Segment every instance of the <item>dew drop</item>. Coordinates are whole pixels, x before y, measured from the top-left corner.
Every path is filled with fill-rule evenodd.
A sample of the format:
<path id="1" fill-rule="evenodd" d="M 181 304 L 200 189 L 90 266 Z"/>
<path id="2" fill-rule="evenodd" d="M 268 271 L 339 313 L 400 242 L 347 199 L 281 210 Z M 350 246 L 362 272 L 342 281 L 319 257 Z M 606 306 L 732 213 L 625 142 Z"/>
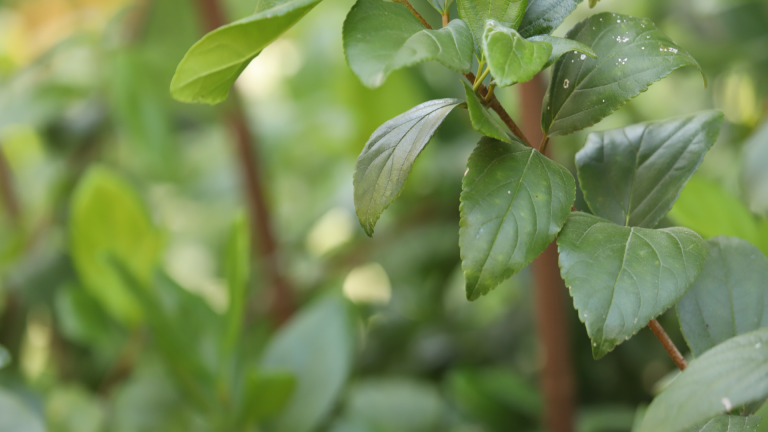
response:
<path id="1" fill-rule="evenodd" d="M 468 173 L 469 171 L 469 168 L 467 168 L 464 174 L 465 177 Z"/>
<path id="2" fill-rule="evenodd" d="M 761 343 L 759 341 L 755 346 L 756 350 L 757 349 L 761 347 Z"/>
<path id="3" fill-rule="evenodd" d="M 577 54 L 578 54 L 578 51 L 575 51 L 572 53 Z"/>
<path id="4" fill-rule="evenodd" d="M 569 86 L 569 81 L 570 80 L 566 79 L 565 78 L 563 86 L 564 88 L 568 88 Z"/>
<path id="5" fill-rule="evenodd" d="M 511 191 L 508 191 L 508 194 L 511 194 Z"/>
<path id="6" fill-rule="evenodd" d="M 586 55 L 584 54 L 583 53 L 580 57 L 581 60 L 585 60 L 586 59 Z"/>
<path id="7" fill-rule="evenodd" d="M 617 20 L 617 23 L 621 23 L 621 20 Z"/>
<path id="8" fill-rule="evenodd" d="M 605 103 L 606 102 L 603 98 L 603 103 Z"/>
<path id="9" fill-rule="evenodd" d="M 733 407 L 731 402 L 729 398 L 725 397 L 721 399 L 721 402 L 724 406 L 726 410 L 727 411 L 731 411 Z"/>

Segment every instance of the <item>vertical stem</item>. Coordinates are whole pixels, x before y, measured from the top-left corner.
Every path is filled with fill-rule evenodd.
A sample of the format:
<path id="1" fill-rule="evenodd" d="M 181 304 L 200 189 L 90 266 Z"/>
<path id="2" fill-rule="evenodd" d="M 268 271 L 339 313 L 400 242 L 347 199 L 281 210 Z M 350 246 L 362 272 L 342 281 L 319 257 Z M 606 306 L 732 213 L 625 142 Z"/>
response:
<path id="1" fill-rule="evenodd" d="M 442 14 L 442 26 L 445 27 L 449 24 L 450 19 L 448 10 L 446 10 L 445 13 Z"/>
<path id="2" fill-rule="evenodd" d="M 533 263 L 533 270 L 535 278 L 535 307 L 537 327 L 543 361 L 540 377 L 540 383 L 544 399 L 543 424 L 548 432 L 570 432 L 574 431 L 575 383 L 566 309 L 566 290 L 559 271 L 557 247 L 554 241 Z M 532 80 L 520 85 L 523 122 L 527 136 L 534 140 L 543 139 L 539 117 L 545 90 L 541 74 Z"/>
<path id="3" fill-rule="evenodd" d="M 661 343 L 678 368 L 682 371 L 686 369 L 688 365 L 686 361 L 674 343 L 669 337 L 661 325 L 656 319 L 652 319 L 648 325 Z"/>
<path id="4" fill-rule="evenodd" d="M 270 287 L 271 303 L 270 311 L 273 319 L 277 324 L 282 324 L 290 317 L 294 309 L 294 301 L 291 288 L 280 267 L 277 254 L 278 249 L 271 218 L 264 191 L 261 168 L 258 162 L 256 139 L 249 129 L 243 110 L 241 102 L 233 90 L 231 97 L 235 100 L 230 109 L 225 113 L 227 122 L 235 137 L 235 148 L 247 200 L 254 244 L 259 248 Z M 197 0 L 200 13 L 208 31 L 212 30 L 226 24 L 225 14 L 220 0 Z"/>

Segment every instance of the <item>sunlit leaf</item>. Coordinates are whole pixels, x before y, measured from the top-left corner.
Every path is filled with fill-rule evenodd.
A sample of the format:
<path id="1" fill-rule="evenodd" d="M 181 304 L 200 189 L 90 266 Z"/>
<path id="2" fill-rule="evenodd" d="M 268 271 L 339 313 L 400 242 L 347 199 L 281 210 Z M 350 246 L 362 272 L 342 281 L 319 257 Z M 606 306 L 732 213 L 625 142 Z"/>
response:
<path id="1" fill-rule="evenodd" d="M 366 144 L 356 163 L 353 183 L 355 206 L 361 225 L 369 236 L 373 234 L 374 227 L 381 214 L 399 195 L 416 158 L 428 143 L 438 127 L 449 113 L 463 101 L 456 99 L 440 99 L 424 103 L 386 122 L 377 129 Z"/>
<path id="2" fill-rule="evenodd" d="M 563 54 L 570 52 L 577 54 L 577 52 L 582 53 L 580 60 L 586 56 L 597 59 L 597 55 L 591 48 L 574 40 L 546 35 L 539 35 L 528 38 L 529 41 L 541 41 L 549 43 L 552 47 L 552 51 L 549 58 L 543 68 L 547 68 L 556 62 Z"/>
<path id="3" fill-rule="evenodd" d="M 469 112 L 471 123 L 474 129 L 482 134 L 499 140 L 505 142 L 510 143 L 512 139 L 506 130 L 484 105 L 477 95 L 473 90 L 471 85 L 463 82 L 465 89 L 465 93 L 467 100 L 467 107 Z"/>
<path id="4" fill-rule="evenodd" d="M 551 34 L 578 5 L 582 0 L 529 0 L 527 7 L 518 31 L 522 36 L 527 38 L 536 35 Z"/>
<path id="5" fill-rule="evenodd" d="M 482 138 L 470 157 L 461 195 L 460 246 L 468 300 L 473 300 L 487 293 L 501 282 L 524 268 L 552 242 L 568 216 L 575 197 L 575 181 L 568 170 L 535 150 L 517 141 L 506 143 L 488 138 Z"/>
<path id="6" fill-rule="evenodd" d="M 712 348 L 695 360 L 656 397 L 649 407 L 639 432 L 681 432 L 747 403 L 765 399 L 768 394 L 768 328 L 764 328 L 734 337 Z"/>
<path id="7" fill-rule="evenodd" d="M 494 20 L 487 20 L 483 40 L 483 47 L 486 59 L 492 75 L 498 86 L 508 86 L 516 83 L 529 81 L 542 69 L 547 62 L 552 52 L 552 46 L 547 42 L 526 40 L 515 31 Z"/>
<path id="8" fill-rule="evenodd" d="M 592 342 L 592 350 L 594 358 L 601 358 L 679 300 L 691 285 L 701 270 L 706 256 L 706 245 L 699 235 L 685 228 L 650 229 L 619 226 L 599 217 L 579 212 L 573 212 L 557 238 L 561 274 L 571 294 L 580 320 L 585 323 Z"/>
<path id="9" fill-rule="evenodd" d="M 620 225 L 653 228 L 670 209 L 686 183 L 701 163 L 706 152 L 712 147 L 718 136 L 723 117 L 722 112 L 710 111 L 690 117 L 654 123 L 636 124 L 624 128 L 592 133 L 588 137 L 585 147 L 576 154 L 576 162 L 580 183 L 585 199 L 594 214 Z"/>
<path id="10" fill-rule="evenodd" d="M 649 20 L 619 14 L 601 13 L 580 22 L 568 32 L 567 37 L 591 47 L 599 58 L 594 59 L 571 53 L 566 54 L 555 63 L 549 88 L 544 100 L 542 115 L 542 130 L 551 136 L 569 134 L 593 125 L 645 90 L 653 83 L 663 78 L 676 69 L 689 65 L 699 67 L 695 60 L 684 50 L 675 44 Z"/>
<path id="11" fill-rule="evenodd" d="M 457 0 L 457 7 L 460 18 L 469 25 L 472 34 L 476 48 L 482 51 L 483 36 L 485 29 L 485 24 L 487 20 L 494 20 L 511 29 L 517 29 L 522 21 L 527 4 L 527 0 Z"/>

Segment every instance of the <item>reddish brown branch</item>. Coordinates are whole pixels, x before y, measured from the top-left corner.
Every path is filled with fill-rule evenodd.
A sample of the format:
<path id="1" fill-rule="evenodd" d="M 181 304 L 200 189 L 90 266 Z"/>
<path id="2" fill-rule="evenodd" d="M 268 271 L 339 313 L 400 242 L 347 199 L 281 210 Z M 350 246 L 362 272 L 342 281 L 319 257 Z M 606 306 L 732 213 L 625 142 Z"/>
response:
<path id="1" fill-rule="evenodd" d="M 681 371 L 685 370 L 688 366 L 686 361 L 674 343 L 669 337 L 661 325 L 656 319 L 652 319 L 648 324 L 648 325 L 659 340 L 664 348 L 677 366 Z"/>
<path id="2" fill-rule="evenodd" d="M 495 95 L 492 95 L 488 105 L 495 111 L 496 111 L 500 118 L 515 136 L 522 140 L 527 146 L 532 147 L 531 143 L 522 131 L 508 114 Z M 484 97 L 488 94 L 488 89 L 482 84 L 480 84 L 479 91 L 480 95 Z M 470 72 L 464 75 L 470 83 L 475 83 L 475 75 Z M 538 104 L 542 104 L 540 100 Z"/>
<path id="3" fill-rule="evenodd" d="M 398 3 L 402 4 L 407 7 L 414 16 L 420 21 L 422 25 L 428 29 L 433 29 L 431 26 L 421 15 L 410 3 L 408 0 L 392 0 Z"/>

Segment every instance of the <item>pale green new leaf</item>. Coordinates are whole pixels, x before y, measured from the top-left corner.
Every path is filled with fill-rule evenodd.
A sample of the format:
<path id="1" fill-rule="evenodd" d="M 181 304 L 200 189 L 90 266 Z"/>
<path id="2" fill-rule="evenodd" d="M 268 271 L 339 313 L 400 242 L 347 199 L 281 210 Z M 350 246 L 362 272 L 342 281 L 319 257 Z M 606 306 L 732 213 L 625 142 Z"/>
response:
<path id="1" fill-rule="evenodd" d="M 707 241 L 708 253 L 703 270 L 693 285 L 677 304 L 677 310 L 682 332 L 693 354 L 697 356 L 716 345 L 735 336 L 768 325 L 768 259 L 754 246 L 746 241 L 733 237 L 717 237 Z"/>
<path id="2" fill-rule="evenodd" d="M 557 238 L 561 274 L 572 296 L 580 320 L 586 324 L 587 331 L 593 343 L 592 351 L 595 358 L 601 358 L 619 344 L 630 337 L 678 301 L 685 293 L 701 270 L 706 256 L 706 243 L 697 233 L 684 228 L 670 228 L 658 230 L 620 226 L 599 217 L 579 212 L 573 212 Z"/>
<path id="3" fill-rule="evenodd" d="M 748 403 L 763 400 L 768 396 L 768 326 L 755 331 L 734 337 L 712 348 L 696 359 L 656 397 L 649 407 L 639 432 L 680 432 Z"/>
<path id="4" fill-rule="evenodd" d="M 685 432 L 756 432 L 759 425 L 761 418 L 757 416 L 722 415 L 706 421 L 698 425 L 685 429 Z"/>
<path id="5" fill-rule="evenodd" d="M 469 112 L 471 123 L 474 129 L 482 134 L 508 143 L 512 142 L 510 136 L 502 125 L 496 120 L 491 113 L 482 103 L 469 84 L 463 82 L 465 88 L 465 92 L 467 100 L 467 107 Z"/>
<path id="6" fill-rule="evenodd" d="M 453 70 L 462 73 L 470 71 L 473 55 L 473 45 L 472 36 L 468 26 L 461 20 L 452 20 L 447 27 L 436 30 L 425 29 L 406 7 L 401 4 L 379 0 L 358 0 L 348 14 L 343 27 L 343 43 L 348 65 L 366 86 L 373 88 L 380 86 L 392 71 L 427 61 L 436 61 Z"/>
<path id="7" fill-rule="evenodd" d="M 268 0 L 259 3 L 253 15 L 211 31 L 191 47 L 179 64 L 171 83 L 171 93 L 175 99 L 184 102 L 193 102 L 216 104 L 226 100 L 231 86 L 253 58 L 318 4 L 320 0 Z"/>
<path id="8" fill-rule="evenodd" d="M 568 170 L 534 149 L 526 146 L 517 140 L 507 143 L 484 137 L 478 144 L 469 159 L 467 172 L 463 180 L 460 209 L 460 244 L 463 270 L 465 275 L 467 298 L 473 300 L 486 293 L 533 261 L 554 239 L 569 215 L 575 196 L 575 181 Z"/>
<path id="9" fill-rule="evenodd" d="M 276 371 L 269 372 L 261 371 L 251 371 L 245 381 L 245 392 L 241 415 L 242 420 L 247 424 L 275 416 L 288 404 L 296 387 L 296 381 L 293 375 L 289 373 Z"/>
<path id="10" fill-rule="evenodd" d="M 542 130 L 550 136 L 569 134 L 593 125 L 645 90 L 652 84 L 680 67 L 691 65 L 700 69 L 695 60 L 685 51 L 674 43 L 649 20 L 619 14 L 601 13 L 582 21 L 569 31 L 567 37 L 591 47 L 599 58 L 594 59 L 571 53 L 564 55 L 555 64 L 550 85 L 544 100 L 542 115 Z"/>
<path id="11" fill-rule="evenodd" d="M 483 48 L 490 71 L 497 85 L 503 87 L 522 82 L 527 82 L 541 70 L 547 62 L 552 52 L 552 46 L 547 42 L 526 40 L 515 31 L 494 20 L 487 20 L 483 37 Z"/>
<path id="12" fill-rule="evenodd" d="M 115 317 L 125 323 L 134 324 L 141 318 L 141 308 L 112 266 L 106 261 L 112 256 L 120 260 L 142 284 L 147 285 L 160 259 L 162 238 L 151 222 L 147 210 L 131 186 L 116 174 L 105 168 L 96 166 L 90 169 L 80 181 L 73 194 L 69 224 L 70 250 L 74 265 L 82 282 L 95 298 Z"/>
<path id="13" fill-rule="evenodd" d="M 710 111 L 690 117 L 653 123 L 638 124 L 619 129 L 591 133 L 584 148 L 576 154 L 576 163 L 580 184 L 586 201 L 594 214 L 620 225 L 653 228 L 672 207 L 684 186 L 701 163 L 705 154 L 712 146 L 718 137 L 723 118 L 722 112 Z"/>
<path id="14" fill-rule="evenodd" d="M 400 194 L 416 158 L 428 143 L 438 127 L 449 113 L 463 101 L 456 99 L 440 99 L 421 104 L 381 125 L 371 136 L 357 160 L 353 181 L 355 206 L 359 220 L 366 233 L 371 237 L 376 222 L 382 213 Z"/>
<path id="15" fill-rule="evenodd" d="M 529 41 L 541 41 L 549 43 L 552 47 L 552 51 L 548 60 L 542 68 L 547 68 L 553 64 L 563 55 L 569 52 L 573 52 L 574 54 L 581 53 L 580 60 L 584 60 L 586 56 L 597 59 L 597 55 L 591 48 L 579 42 L 570 39 L 557 37 L 546 35 L 539 35 L 528 38 Z"/>
<path id="16" fill-rule="evenodd" d="M 457 0 L 457 7 L 459 16 L 470 28 L 476 48 L 482 53 L 483 48 L 482 44 L 486 21 L 493 20 L 500 22 L 504 26 L 513 29 L 517 29 L 522 21 L 528 1 L 526 0 Z"/>
<path id="17" fill-rule="evenodd" d="M 589 7 L 592 8 L 596 6 L 599 0 L 589 0 Z"/>
<path id="18" fill-rule="evenodd" d="M 563 21 L 583 0 L 529 0 L 527 7 L 518 31 L 523 36 L 527 38 L 537 35 L 551 34 Z"/>

